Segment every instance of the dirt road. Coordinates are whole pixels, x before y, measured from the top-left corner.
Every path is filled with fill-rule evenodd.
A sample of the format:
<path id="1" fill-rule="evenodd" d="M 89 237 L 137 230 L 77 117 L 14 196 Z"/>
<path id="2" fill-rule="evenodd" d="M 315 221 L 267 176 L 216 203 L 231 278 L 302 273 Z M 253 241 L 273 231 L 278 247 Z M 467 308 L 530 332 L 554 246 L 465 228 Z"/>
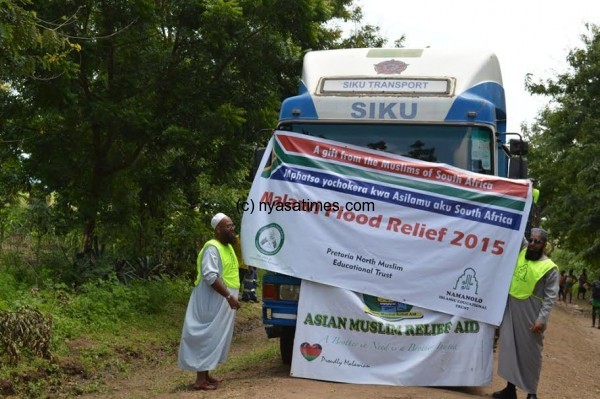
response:
<path id="1" fill-rule="evenodd" d="M 281 365 L 278 359 L 271 359 L 235 372 L 228 372 L 218 368 L 214 375 L 224 379 L 218 390 L 209 392 L 189 391 L 188 386 L 193 380 L 193 374 L 176 369 L 175 363 L 158 368 L 147 369 L 134 373 L 126 380 L 118 379 L 106 382 L 109 388 L 107 393 L 86 396 L 87 399 L 110 398 L 136 399 L 141 398 L 269 398 L 285 399 L 330 398 L 361 399 L 365 398 L 424 399 L 443 399 L 490 398 L 493 391 L 503 388 L 505 382 L 494 374 L 491 386 L 463 389 L 456 389 L 343 384 L 289 377 L 289 367 Z M 542 399 L 600 399 L 600 329 L 591 328 L 590 306 L 583 301 L 572 304 L 558 303 L 551 317 L 545 340 L 544 361 L 538 396 Z M 258 325 L 247 331 L 240 331 L 234 342 L 231 355 L 232 359 L 256 347 L 276 344 L 266 339 L 262 327 Z M 525 393 L 519 392 L 519 398 L 525 398 Z"/>

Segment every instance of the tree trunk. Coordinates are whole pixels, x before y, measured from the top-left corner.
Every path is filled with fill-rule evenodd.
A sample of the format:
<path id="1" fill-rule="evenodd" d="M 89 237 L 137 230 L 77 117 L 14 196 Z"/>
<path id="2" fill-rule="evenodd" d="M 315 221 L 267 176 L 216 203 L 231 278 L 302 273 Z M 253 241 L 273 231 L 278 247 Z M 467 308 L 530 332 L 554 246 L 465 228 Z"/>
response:
<path id="1" fill-rule="evenodd" d="M 91 218 L 86 221 L 84 226 L 83 233 L 83 246 L 82 250 L 83 254 L 88 254 L 93 250 L 94 237 L 96 222 L 96 218 Z"/>

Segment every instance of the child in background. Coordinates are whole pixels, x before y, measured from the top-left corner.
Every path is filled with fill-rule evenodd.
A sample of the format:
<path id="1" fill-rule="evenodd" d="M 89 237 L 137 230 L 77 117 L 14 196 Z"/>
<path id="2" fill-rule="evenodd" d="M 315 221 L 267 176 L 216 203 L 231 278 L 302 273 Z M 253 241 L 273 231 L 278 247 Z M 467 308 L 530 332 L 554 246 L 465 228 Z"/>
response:
<path id="1" fill-rule="evenodd" d="M 565 283 L 565 303 L 567 294 L 569 297 L 569 303 L 572 303 L 572 290 L 577 281 L 577 279 L 574 274 L 574 269 L 571 268 L 566 278 Z"/>

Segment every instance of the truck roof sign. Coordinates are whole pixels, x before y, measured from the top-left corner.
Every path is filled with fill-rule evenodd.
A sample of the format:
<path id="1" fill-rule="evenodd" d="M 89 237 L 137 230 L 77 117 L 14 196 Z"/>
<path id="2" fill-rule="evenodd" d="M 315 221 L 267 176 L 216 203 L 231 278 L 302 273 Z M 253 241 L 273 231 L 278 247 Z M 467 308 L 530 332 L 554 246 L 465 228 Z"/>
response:
<path id="1" fill-rule="evenodd" d="M 393 78 L 389 77 L 383 78 L 345 77 L 322 78 L 316 94 L 323 95 L 367 95 L 371 94 L 386 95 L 421 95 L 452 96 L 454 87 L 453 79 L 449 78 Z"/>

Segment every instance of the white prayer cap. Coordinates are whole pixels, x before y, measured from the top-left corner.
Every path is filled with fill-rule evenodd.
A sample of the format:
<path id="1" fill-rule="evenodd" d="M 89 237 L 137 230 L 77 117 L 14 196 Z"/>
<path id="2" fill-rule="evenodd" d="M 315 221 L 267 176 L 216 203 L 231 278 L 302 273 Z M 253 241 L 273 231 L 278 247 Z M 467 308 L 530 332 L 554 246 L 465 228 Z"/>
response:
<path id="1" fill-rule="evenodd" d="M 540 235 L 546 240 L 548 239 L 548 233 L 544 229 L 538 228 L 532 228 L 530 232 L 531 233 L 536 233 Z"/>
<path id="2" fill-rule="evenodd" d="M 214 215 L 211 221 L 211 225 L 214 230 L 219 223 L 220 223 L 223 218 L 228 217 L 223 213 L 216 213 L 218 214 Z"/>

